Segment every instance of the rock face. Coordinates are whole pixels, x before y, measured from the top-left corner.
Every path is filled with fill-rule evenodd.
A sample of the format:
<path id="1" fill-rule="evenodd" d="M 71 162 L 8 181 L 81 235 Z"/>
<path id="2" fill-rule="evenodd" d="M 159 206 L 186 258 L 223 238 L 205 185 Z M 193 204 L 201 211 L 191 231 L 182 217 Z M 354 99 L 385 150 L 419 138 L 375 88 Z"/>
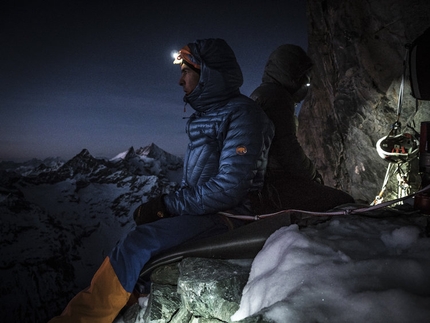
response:
<path id="1" fill-rule="evenodd" d="M 314 160 L 327 185 L 349 192 L 355 199 L 365 202 L 371 202 L 380 191 L 386 172 L 388 163 L 379 157 L 375 148 L 377 141 L 388 134 L 397 118 L 400 87 L 403 73 L 403 65 L 406 53 L 406 44 L 410 43 L 424 32 L 430 25 L 430 2 L 426 0 L 415 0 L 409 1 L 395 0 L 355 1 L 334 0 L 316 1 L 307 0 L 307 6 L 309 47 L 307 52 L 315 64 L 313 73 L 311 89 L 300 111 L 298 137 L 309 157 Z M 411 96 L 408 72 L 405 79 L 403 102 L 400 111 L 400 119 L 403 132 L 420 132 L 421 121 L 430 121 L 430 102 L 416 100 Z M 411 175 L 409 180 L 414 190 L 420 185 L 416 159 L 411 165 L 402 165 L 407 168 L 412 167 Z M 392 199 L 397 193 L 397 181 L 395 177 L 386 193 L 385 199 Z"/>
<path id="2" fill-rule="evenodd" d="M 185 258 L 181 262 L 157 268 L 151 276 L 151 292 L 147 306 L 142 308 L 137 304 L 130 307 L 123 315 L 122 320 L 127 323 L 144 322 L 169 322 L 173 323 L 190 322 L 231 322 L 230 317 L 238 310 L 243 289 L 247 281 L 251 266 L 251 260 L 224 260 L 197 258 Z M 258 318 L 254 317 L 243 321 L 251 323 Z"/>

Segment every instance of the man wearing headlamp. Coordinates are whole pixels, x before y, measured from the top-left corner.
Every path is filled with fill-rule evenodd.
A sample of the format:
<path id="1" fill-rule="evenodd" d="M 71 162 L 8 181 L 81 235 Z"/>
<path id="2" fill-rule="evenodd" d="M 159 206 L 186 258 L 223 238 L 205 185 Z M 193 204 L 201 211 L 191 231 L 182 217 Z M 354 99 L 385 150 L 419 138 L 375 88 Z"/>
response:
<path id="1" fill-rule="evenodd" d="M 247 97 L 241 94 L 239 89 L 243 82 L 242 72 L 229 45 L 223 39 L 204 39 L 190 43 L 181 50 L 175 62 L 180 65 L 181 73 L 179 84 L 185 92 L 184 101 L 192 107 L 195 111 L 188 120 L 186 129 L 189 137 L 188 149 L 185 155 L 181 188 L 177 191 L 151 200 L 139 206 L 133 213 L 137 226 L 119 243 L 105 260 L 94 276 L 89 288 L 79 293 L 68 305 L 61 315 L 54 318 L 49 322 L 111 322 L 127 302 L 139 277 L 140 270 L 150 258 L 161 252 L 185 242 L 226 232 L 233 227 L 243 225 L 241 221 L 235 219 L 231 220 L 216 214 L 222 210 L 237 214 L 254 214 L 252 198 L 262 189 L 269 147 L 274 134 L 273 125 L 259 106 Z"/>

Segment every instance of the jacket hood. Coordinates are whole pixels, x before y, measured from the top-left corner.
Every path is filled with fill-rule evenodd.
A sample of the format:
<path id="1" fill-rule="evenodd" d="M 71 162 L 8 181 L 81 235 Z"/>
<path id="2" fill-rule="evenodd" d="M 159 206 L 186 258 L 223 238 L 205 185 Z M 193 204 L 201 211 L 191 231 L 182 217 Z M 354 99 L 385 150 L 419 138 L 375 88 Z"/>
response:
<path id="1" fill-rule="evenodd" d="M 287 89 L 291 93 L 295 93 L 302 85 L 302 78 L 312 67 L 312 61 L 301 47 L 290 44 L 280 46 L 270 55 L 265 67 L 262 79 L 263 83 L 275 83 L 280 85 Z"/>
<path id="2" fill-rule="evenodd" d="M 192 93 L 184 97 L 184 101 L 188 103 L 197 111 L 205 111 L 215 107 L 224 105 L 230 98 L 239 94 L 239 89 L 243 82 L 243 77 L 241 69 L 237 61 L 234 53 L 230 46 L 222 39 L 202 39 L 188 44 L 191 53 L 197 61 L 201 63 L 201 71 L 199 83 Z"/>

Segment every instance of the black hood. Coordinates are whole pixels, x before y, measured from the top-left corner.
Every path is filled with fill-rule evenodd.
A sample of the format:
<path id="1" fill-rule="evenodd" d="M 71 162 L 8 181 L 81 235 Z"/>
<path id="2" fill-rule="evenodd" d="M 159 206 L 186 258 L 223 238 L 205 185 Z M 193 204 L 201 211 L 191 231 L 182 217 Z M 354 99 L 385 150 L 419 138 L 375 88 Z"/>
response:
<path id="1" fill-rule="evenodd" d="M 287 44 L 280 46 L 270 55 L 265 67 L 262 79 L 263 83 L 276 83 L 287 89 L 291 93 L 295 93 L 302 85 L 302 78 L 312 67 L 312 61 L 301 47 L 295 45 Z"/>

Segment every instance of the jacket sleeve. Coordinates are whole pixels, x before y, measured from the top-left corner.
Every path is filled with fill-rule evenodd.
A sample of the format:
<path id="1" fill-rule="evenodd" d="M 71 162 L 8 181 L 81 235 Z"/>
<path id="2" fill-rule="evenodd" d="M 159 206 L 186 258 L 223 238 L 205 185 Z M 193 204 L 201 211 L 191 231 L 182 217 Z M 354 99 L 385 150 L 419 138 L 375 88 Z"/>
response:
<path id="1" fill-rule="evenodd" d="M 186 187 L 165 197 L 164 202 L 170 213 L 177 215 L 197 215 L 210 214 L 231 209 L 243 203 L 249 190 L 253 187 L 255 178 L 258 171 L 265 168 L 267 154 L 273 134 L 273 125 L 259 107 L 251 103 L 250 107 L 244 106 L 228 116 L 219 127 L 218 142 L 220 148 L 217 173 L 205 182 L 194 187 Z"/>

